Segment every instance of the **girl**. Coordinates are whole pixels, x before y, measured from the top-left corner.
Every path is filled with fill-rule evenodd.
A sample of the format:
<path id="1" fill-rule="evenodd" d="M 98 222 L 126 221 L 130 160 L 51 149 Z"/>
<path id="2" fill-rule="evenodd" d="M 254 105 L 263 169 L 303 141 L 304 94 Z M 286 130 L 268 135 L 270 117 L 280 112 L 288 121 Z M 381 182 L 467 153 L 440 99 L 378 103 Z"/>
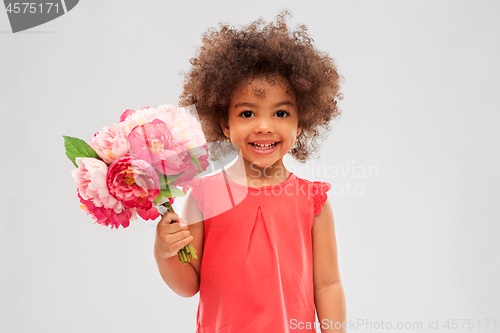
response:
<path id="1" fill-rule="evenodd" d="M 164 215 L 157 227 L 154 253 L 161 276 L 172 290 L 183 297 L 191 297 L 200 292 L 197 320 L 197 333 L 290 332 L 316 332 L 317 326 L 323 331 L 345 331 L 345 300 L 338 267 L 333 215 L 326 193 L 331 187 L 329 183 L 302 179 L 287 170 L 283 163 L 283 156 L 288 153 L 301 162 L 305 162 L 317 146 L 321 126 L 329 130 L 329 122 L 339 114 L 336 99 L 342 99 L 339 89 L 340 76 L 332 59 L 314 48 L 304 26 L 291 34 L 284 20 L 289 11 L 284 11 L 278 16 L 276 25 L 272 22 L 260 30 L 261 18 L 239 31 L 222 24 L 220 30 L 209 30 L 203 37 L 203 44 L 197 57 L 191 60 L 192 68 L 187 74 L 180 106 L 195 104 L 210 150 L 212 161 L 236 149 L 238 156 L 231 168 L 209 176 L 194 179 L 186 196 L 181 218 L 172 212 Z M 177 251 L 190 242 L 194 245 L 198 257 L 185 266 L 177 259 Z"/>

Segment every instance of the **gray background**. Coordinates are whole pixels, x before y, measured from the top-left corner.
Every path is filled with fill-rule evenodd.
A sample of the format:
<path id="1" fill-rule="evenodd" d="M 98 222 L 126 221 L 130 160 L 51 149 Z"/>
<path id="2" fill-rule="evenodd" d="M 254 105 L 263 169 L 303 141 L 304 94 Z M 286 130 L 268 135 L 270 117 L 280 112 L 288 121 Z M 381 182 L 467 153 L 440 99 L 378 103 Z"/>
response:
<path id="1" fill-rule="evenodd" d="M 447 319 L 473 319 L 475 331 L 500 332 L 498 238 L 500 229 L 497 210 L 500 160 L 499 150 L 500 26 L 498 1 L 257 1 L 247 2 L 225 1 L 85 1 L 62 17 L 25 32 L 11 34 L 6 12 L 0 9 L 0 100 L 1 122 L 0 332 L 194 332 L 198 296 L 186 300 L 173 293 L 158 275 L 153 255 L 155 222 L 136 220 L 128 229 L 113 230 L 95 225 L 80 209 L 71 172 L 73 164 L 65 157 L 62 134 L 88 140 L 104 126 L 117 123 L 122 110 L 177 102 L 182 86 L 180 71 L 187 70 L 202 33 L 222 21 L 238 26 L 261 17 L 271 20 L 285 7 L 293 13 L 290 25 L 306 24 L 318 48 L 332 54 L 346 80 L 342 87 L 345 98 L 340 104 L 343 114 L 324 143 L 319 158 L 301 166 L 288 157 L 285 164 L 300 177 L 331 182 L 334 187 L 328 196 L 335 216 L 341 274 L 347 300 L 349 320 L 367 320 L 375 323 L 422 322 L 422 330 L 403 329 L 394 331 L 427 331 L 428 320 L 439 321 L 440 332 Z M 496 328 L 483 329 L 487 319 L 496 320 Z M 366 325 L 350 331 L 365 331 Z"/>

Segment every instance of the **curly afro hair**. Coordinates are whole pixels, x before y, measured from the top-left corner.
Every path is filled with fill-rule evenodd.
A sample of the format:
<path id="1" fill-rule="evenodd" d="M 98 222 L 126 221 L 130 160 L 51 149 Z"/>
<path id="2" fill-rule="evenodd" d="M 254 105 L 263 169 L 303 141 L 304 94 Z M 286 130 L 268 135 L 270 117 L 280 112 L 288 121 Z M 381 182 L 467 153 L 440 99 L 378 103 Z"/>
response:
<path id="1" fill-rule="evenodd" d="M 327 132 L 331 130 L 330 121 L 341 114 L 336 101 L 343 99 L 343 95 L 339 93 L 342 77 L 338 74 L 334 60 L 327 54 L 316 50 L 312 44 L 313 40 L 308 34 L 306 25 L 300 25 L 298 31 L 289 31 L 286 21 L 286 15 L 292 16 L 286 9 L 277 16 L 276 24 L 270 22 L 266 24 L 261 18 L 238 30 L 220 22 L 220 30 L 211 27 L 202 36 L 202 44 L 196 57 L 190 59 L 191 67 L 190 72 L 184 73 L 185 79 L 179 105 L 184 108 L 194 103 L 209 147 L 211 159 L 216 160 L 234 151 L 226 142 L 226 138 L 220 125 L 221 119 L 227 122 L 229 106 L 233 92 L 243 82 L 250 78 L 264 77 L 272 81 L 277 76 L 287 79 L 295 95 L 299 112 L 299 123 L 302 127 L 302 131 L 295 146 L 289 153 L 297 160 L 303 163 L 316 151 Z"/>

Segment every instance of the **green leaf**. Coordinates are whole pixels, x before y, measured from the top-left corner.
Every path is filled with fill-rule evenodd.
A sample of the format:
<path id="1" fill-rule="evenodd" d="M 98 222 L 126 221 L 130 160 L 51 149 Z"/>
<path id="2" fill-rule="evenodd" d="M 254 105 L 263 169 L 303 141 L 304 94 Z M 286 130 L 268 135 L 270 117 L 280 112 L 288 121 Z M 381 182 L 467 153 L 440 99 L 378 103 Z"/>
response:
<path id="1" fill-rule="evenodd" d="M 176 187 L 170 187 L 171 196 L 174 197 L 181 197 L 185 196 L 185 193 L 181 190 Z"/>
<path id="2" fill-rule="evenodd" d="M 101 159 L 95 151 L 95 150 L 90 147 L 86 142 L 80 139 L 72 137 L 63 136 L 65 142 L 64 142 L 66 150 L 66 154 L 68 158 L 72 161 L 76 168 L 78 166 L 75 161 L 76 158 L 81 157 L 85 157 L 92 158 Z"/>
<path id="3" fill-rule="evenodd" d="M 168 176 L 161 173 L 158 173 L 159 179 L 159 185 L 160 189 L 164 189 L 167 187 L 166 184 L 170 184 L 171 183 L 182 175 L 185 172 L 183 172 L 178 175 L 170 176 L 169 174 Z"/>
<path id="4" fill-rule="evenodd" d="M 160 193 L 155 200 L 156 203 L 159 203 L 163 198 L 164 197 L 168 198 L 171 195 L 169 190 L 162 189 L 161 188 Z"/>
<path id="5" fill-rule="evenodd" d="M 156 203 L 158 203 L 164 198 L 181 197 L 185 196 L 185 193 L 181 190 L 174 186 L 170 185 L 169 184 L 166 188 L 162 188 L 159 195 L 158 196 L 155 200 Z"/>
<path id="6" fill-rule="evenodd" d="M 191 152 L 189 152 L 191 156 L 191 161 L 195 163 L 199 169 L 201 171 L 199 172 L 203 171 L 199 162 L 198 158 L 194 156 Z"/>
<path id="7" fill-rule="evenodd" d="M 179 174 L 177 175 L 165 175 L 166 179 L 167 177 L 167 182 L 170 183 L 172 182 L 181 176 L 184 172 L 184 171 Z"/>

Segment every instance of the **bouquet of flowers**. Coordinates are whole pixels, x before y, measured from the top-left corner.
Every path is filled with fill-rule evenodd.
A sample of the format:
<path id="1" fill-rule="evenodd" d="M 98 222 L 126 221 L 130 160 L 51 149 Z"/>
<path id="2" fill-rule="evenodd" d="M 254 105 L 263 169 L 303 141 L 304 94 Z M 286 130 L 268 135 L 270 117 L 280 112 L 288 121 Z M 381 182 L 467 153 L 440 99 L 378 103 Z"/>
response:
<path id="1" fill-rule="evenodd" d="M 208 167 L 208 148 L 199 122 L 184 109 L 170 105 L 161 105 L 157 108 L 146 107 L 136 111 L 127 109 L 120 117 L 120 122 L 95 134 L 88 144 L 81 139 L 64 136 L 66 154 L 77 168 L 71 172 L 76 181 L 78 197 L 81 203 L 81 209 L 95 220 L 95 223 L 117 229 L 120 225 L 124 228 L 128 227 L 131 220 L 135 220 L 138 215 L 145 220 L 154 220 L 160 215 L 173 210 L 171 205 L 176 197 L 184 196 L 191 180 Z M 184 265 L 192 259 L 196 259 L 196 252 L 191 243 L 178 252 L 179 259 Z M 182 191 L 176 187 L 182 185 Z"/>

